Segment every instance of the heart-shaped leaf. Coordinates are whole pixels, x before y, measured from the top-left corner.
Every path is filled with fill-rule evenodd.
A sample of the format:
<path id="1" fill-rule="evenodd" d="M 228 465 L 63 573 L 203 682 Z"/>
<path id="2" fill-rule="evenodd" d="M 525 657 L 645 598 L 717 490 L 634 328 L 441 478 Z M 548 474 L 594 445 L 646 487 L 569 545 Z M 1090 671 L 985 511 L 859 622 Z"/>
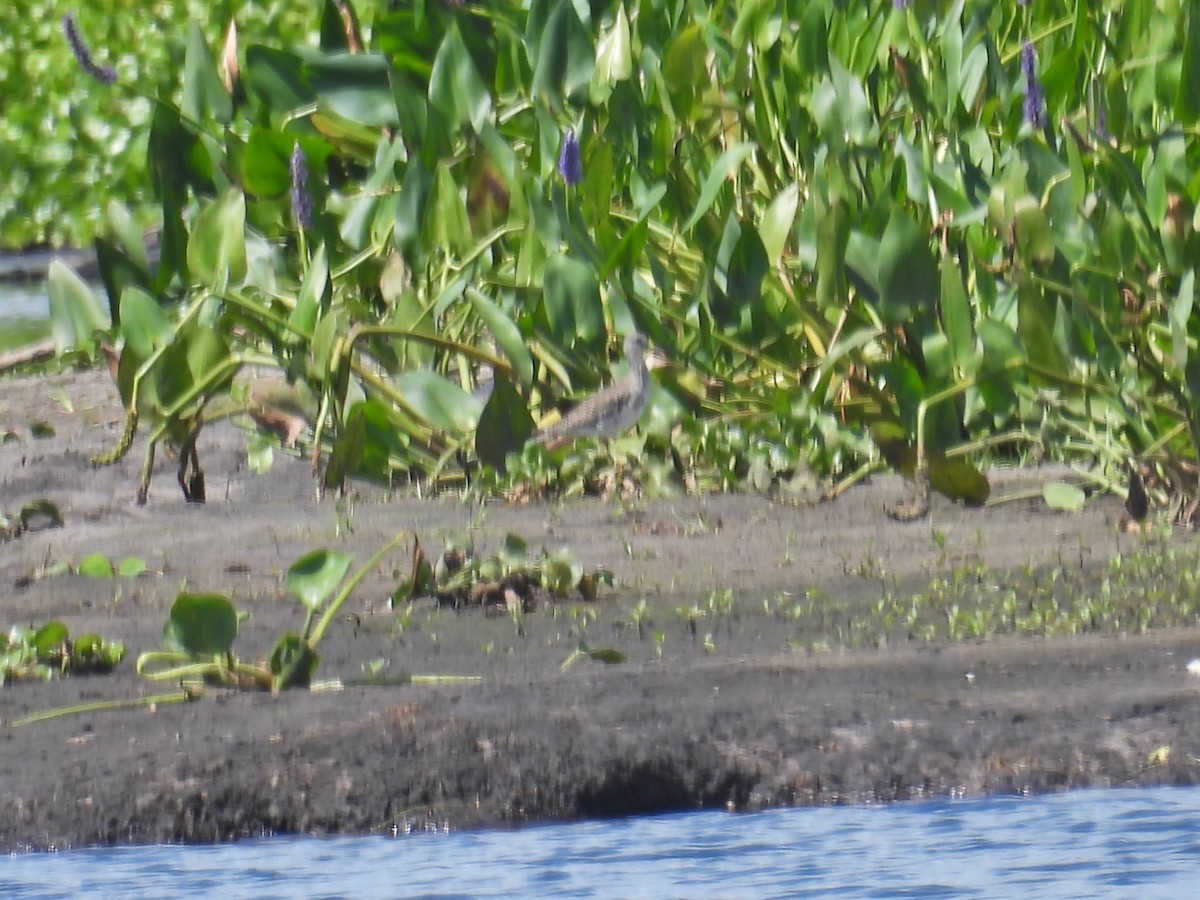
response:
<path id="1" fill-rule="evenodd" d="M 238 618 L 232 602 L 223 595 L 213 593 L 205 594 L 193 594 L 184 592 L 178 595 L 172 606 L 168 620 L 164 628 L 164 638 L 169 645 L 193 656 L 209 658 L 229 653 L 238 630 Z"/>
<path id="2" fill-rule="evenodd" d="M 286 584 L 288 591 L 299 599 L 309 610 L 316 611 L 337 589 L 353 561 L 352 556 L 335 551 L 320 549 L 303 556 L 290 567 L 286 576 Z"/>

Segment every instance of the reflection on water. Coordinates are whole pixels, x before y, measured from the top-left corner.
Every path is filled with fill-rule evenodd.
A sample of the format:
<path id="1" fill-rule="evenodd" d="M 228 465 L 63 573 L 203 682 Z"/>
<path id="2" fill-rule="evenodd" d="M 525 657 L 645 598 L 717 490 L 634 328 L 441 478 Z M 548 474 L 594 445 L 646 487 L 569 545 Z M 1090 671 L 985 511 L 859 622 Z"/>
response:
<path id="1" fill-rule="evenodd" d="M 873 897 L 902 894 L 921 897 L 1100 897 L 1194 896 L 1200 870 L 1200 788 L 1087 791 L 1027 799 L 1011 798 L 902 804 L 894 806 L 774 811 L 741 815 L 713 812 L 476 833 L 424 834 L 401 837 L 275 839 L 212 847 L 154 847 L 103 849 L 13 857 L 0 863 L 0 895 L 45 898 L 111 894 L 119 884 L 121 896 L 226 897 L 505 897 Z"/>

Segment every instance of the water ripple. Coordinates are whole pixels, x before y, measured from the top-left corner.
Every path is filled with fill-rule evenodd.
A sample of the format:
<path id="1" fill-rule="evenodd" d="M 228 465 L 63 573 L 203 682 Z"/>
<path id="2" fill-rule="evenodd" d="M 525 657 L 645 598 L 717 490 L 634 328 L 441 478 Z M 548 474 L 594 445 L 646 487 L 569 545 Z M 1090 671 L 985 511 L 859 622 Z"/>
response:
<path id="1" fill-rule="evenodd" d="M 210 847 L 126 847 L 11 856 L 0 863 L 0 896 L 47 898 L 111 895 L 118 886 L 123 897 L 197 897 L 258 898 L 275 896 L 476 898 L 508 896 L 686 898 L 719 897 L 971 897 L 1186 896 L 1194 890 L 1200 858 L 1200 788 L 1154 788 L 1134 790 L 1083 791 L 1051 796 L 901 804 L 896 806 L 772 811 L 741 815 L 712 812 L 475 833 L 421 834 L 398 838 L 273 839 Z"/>

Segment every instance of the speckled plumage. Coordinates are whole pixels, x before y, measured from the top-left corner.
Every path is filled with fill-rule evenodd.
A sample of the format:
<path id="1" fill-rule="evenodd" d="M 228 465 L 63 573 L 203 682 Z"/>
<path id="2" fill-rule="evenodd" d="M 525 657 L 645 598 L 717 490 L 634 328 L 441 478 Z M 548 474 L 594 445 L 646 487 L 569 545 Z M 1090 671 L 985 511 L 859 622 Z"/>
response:
<path id="1" fill-rule="evenodd" d="M 645 408 L 649 394 L 650 379 L 644 356 L 647 346 L 646 337 L 634 331 L 624 340 L 624 351 L 628 367 L 627 374 L 580 403 L 556 422 L 536 433 L 535 440 L 544 444 L 580 437 L 612 437 L 624 431 L 637 422 Z"/>

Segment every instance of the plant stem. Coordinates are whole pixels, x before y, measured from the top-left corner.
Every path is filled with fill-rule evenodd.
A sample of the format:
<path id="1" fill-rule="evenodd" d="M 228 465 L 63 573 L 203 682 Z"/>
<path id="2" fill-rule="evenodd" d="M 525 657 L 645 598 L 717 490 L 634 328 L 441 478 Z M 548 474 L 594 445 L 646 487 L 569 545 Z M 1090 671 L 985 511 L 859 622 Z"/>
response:
<path id="1" fill-rule="evenodd" d="M 13 721 L 11 727 L 16 727 L 78 713 L 140 707 L 154 705 L 158 703 L 179 703 L 195 699 L 197 695 L 193 691 L 185 690 L 166 694 L 155 695 L 129 700 L 120 700 L 98 701 L 53 709 L 32 714 Z"/>
<path id="2" fill-rule="evenodd" d="M 312 634 L 311 639 L 307 642 L 310 649 L 315 649 L 349 595 L 365 576 L 389 553 L 406 540 L 412 533 L 407 529 L 400 532 L 377 552 L 358 570 L 354 573 L 323 614 Z"/>

